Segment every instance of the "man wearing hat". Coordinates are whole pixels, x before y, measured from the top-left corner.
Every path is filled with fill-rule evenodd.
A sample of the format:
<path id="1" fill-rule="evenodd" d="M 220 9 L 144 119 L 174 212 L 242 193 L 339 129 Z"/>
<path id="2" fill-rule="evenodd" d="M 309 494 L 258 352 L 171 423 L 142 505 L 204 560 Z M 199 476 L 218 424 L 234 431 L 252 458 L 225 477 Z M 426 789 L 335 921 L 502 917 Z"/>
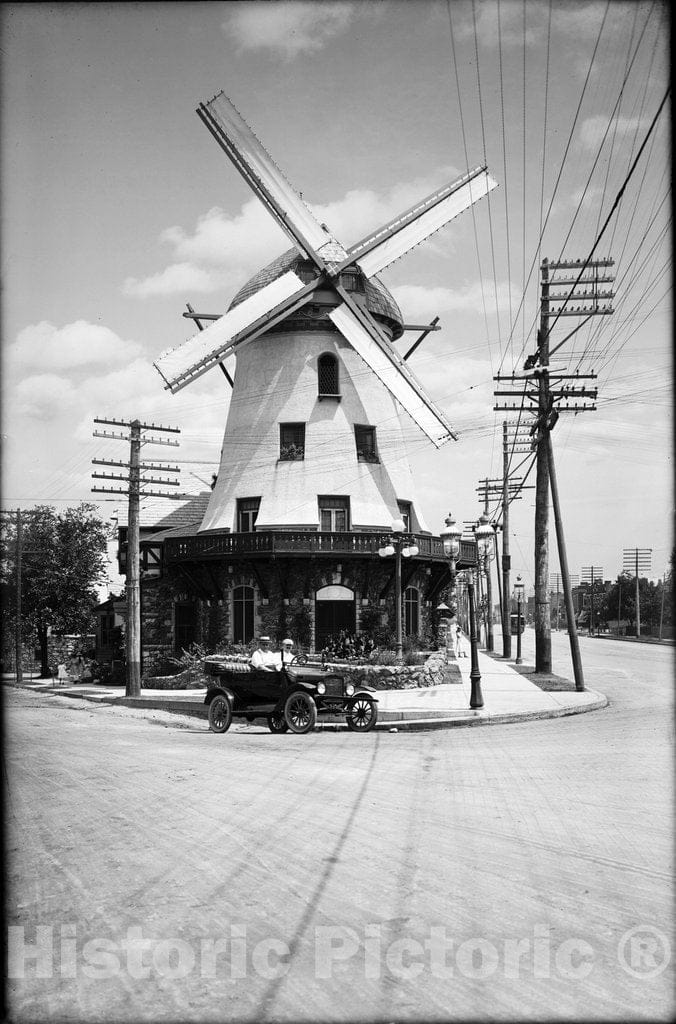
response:
<path id="1" fill-rule="evenodd" d="M 281 654 L 282 664 L 285 665 L 291 664 L 295 658 L 292 648 L 293 648 L 293 639 L 287 638 L 282 641 L 282 647 Z"/>
<path id="2" fill-rule="evenodd" d="M 251 657 L 250 662 L 253 668 L 265 671 L 278 671 L 281 669 L 282 659 L 280 652 L 275 652 L 271 650 L 271 638 L 266 635 L 259 637 L 259 646 L 253 653 Z"/>

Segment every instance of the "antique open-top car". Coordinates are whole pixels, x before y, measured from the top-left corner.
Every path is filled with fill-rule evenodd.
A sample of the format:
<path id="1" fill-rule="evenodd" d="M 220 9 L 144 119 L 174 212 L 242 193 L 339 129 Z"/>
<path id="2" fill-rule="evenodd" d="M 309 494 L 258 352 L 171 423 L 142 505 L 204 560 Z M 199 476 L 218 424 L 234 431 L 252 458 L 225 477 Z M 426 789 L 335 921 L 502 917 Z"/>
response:
<path id="1" fill-rule="evenodd" d="M 271 733 L 282 733 L 290 730 L 301 735 L 314 729 L 318 715 L 344 715 L 347 726 L 352 731 L 368 733 L 377 723 L 377 700 L 370 687 L 363 685 L 357 687 L 338 673 L 317 665 L 309 665 L 301 658 L 275 672 L 256 669 L 246 662 L 240 662 L 219 656 L 209 656 L 204 661 L 204 673 L 219 679 L 208 689 L 205 699 L 210 730 L 221 733 L 228 731 L 234 717 L 241 717 L 251 722 L 258 718 L 265 718 Z"/>

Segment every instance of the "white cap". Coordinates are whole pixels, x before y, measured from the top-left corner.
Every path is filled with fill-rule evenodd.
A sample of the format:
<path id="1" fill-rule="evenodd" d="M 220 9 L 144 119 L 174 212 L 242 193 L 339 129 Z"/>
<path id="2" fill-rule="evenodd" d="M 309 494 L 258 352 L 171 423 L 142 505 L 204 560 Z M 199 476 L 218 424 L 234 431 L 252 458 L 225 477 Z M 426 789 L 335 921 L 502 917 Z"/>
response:
<path id="1" fill-rule="evenodd" d="M 284 645 L 288 645 L 286 644 L 293 645 L 293 640 L 289 638 L 287 638 L 282 641 L 283 646 Z"/>

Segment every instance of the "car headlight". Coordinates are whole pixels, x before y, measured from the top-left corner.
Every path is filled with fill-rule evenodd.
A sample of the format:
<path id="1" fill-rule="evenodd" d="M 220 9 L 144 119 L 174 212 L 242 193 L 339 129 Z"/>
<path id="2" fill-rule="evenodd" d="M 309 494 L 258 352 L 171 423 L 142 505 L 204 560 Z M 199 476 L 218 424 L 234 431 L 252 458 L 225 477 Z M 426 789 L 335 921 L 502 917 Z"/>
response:
<path id="1" fill-rule="evenodd" d="M 321 681 L 317 683 L 317 693 L 321 695 L 325 693 L 326 692 L 326 688 L 325 683 Z"/>
<path id="2" fill-rule="evenodd" d="M 351 683 L 347 683 L 345 687 L 345 691 L 347 696 L 352 696 L 354 693 L 354 685 Z"/>

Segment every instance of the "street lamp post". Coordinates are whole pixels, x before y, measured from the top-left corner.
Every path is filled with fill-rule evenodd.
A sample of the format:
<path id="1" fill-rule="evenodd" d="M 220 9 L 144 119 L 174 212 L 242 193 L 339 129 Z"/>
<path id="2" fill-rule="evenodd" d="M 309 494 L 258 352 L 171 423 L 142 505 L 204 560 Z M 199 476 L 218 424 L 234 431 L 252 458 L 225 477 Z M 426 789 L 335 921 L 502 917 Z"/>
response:
<path id="1" fill-rule="evenodd" d="M 517 602 L 517 652 L 515 664 L 519 665 L 522 664 L 521 649 L 521 619 L 522 597 L 524 590 L 524 586 L 520 574 L 516 579 L 514 586 L 514 590 Z"/>
<path id="2" fill-rule="evenodd" d="M 469 605 L 471 662 L 470 678 L 471 686 L 470 709 L 481 709 L 484 705 L 481 686 L 481 677 L 478 665 L 477 644 L 477 635 L 475 605 L 474 576 L 473 570 L 469 569 L 467 573 L 467 582 Z"/>
<path id="3" fill-rule="evenodd" d="M 395 519 L 392 523 L 392 534 L 387 540 L 387 544 L 379 549 L 378 553 L 380 557 L 395 556 L 395 620 L 396 642 L 396 657 L 398 661 L 402 660 L 403 654 L 402 619 L 402 588 L 401 561 L 402 557 L 413 557 L 419 553 L 419 547 L 410 543 L 410 535 L 405 533 L 405 525 L 402 519 Z"/>

